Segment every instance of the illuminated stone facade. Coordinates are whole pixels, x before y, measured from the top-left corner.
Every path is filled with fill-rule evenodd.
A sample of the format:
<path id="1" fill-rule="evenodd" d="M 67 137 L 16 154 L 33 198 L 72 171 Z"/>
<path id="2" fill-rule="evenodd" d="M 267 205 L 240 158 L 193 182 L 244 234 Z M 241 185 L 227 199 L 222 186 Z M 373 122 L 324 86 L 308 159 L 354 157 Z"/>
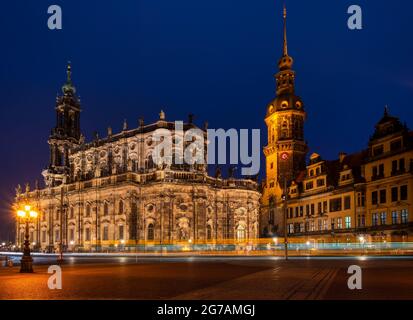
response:
<path id="1" fill-rule="evenodd" d="M 302 100 L 295 95 L 294 87 L 295 73 L 291 69 L 293 60 L 287 53 L 286 14 L 284 10 L 284 52 L 279 64 L 280 71 L 276 74 L 277 96 L 268 106 L 265 121 L 268 128 L 268 144 L 264 149 L 266 160 L 266 177 L 263 183 L 262 210 L 260 224 L 261 233 L 263 237 L 283 236 L 285 227 L 290 238 L 297 237 L 318 242 L 339 242 L 367 240 L 385 241 L 390 240 L 405 241 L 412 232 L 413 212 L 413 133 L 395 117 L 390 116 L 387 107 L 382 118 L 378 123 L 366 149 L 354 154 L 340 154 L 338 159 L 331 161 L 324 160 L 314 152 L 306 163 L 305 157 L 307 152 L 303 130 L 305 114 Z M 285 211 L 283 205 L 283 191 L 286 178 L 288 196 Z"/>
<path id="2" fill-rule="evenodd" d="M 96 135 L 93 141 L 86 143 L 80 132 L 80 104 L 71 81 L 71 71 L 69 65 L 67 82 L 63 87 L 63 95 L 56 100 L 57 123 L 49 138 L 50 154 L 50 166 L 43 172 L 45 187 L 30 191 L 28 186 L 24 193 L 19 187 L 16 191 L 16 208 L 27 202 L 40 212 L 38 220 L 30 225 L 30 238 L 38 249 L 52 251 L 61 246 L 66 250 L 104 250 L 137 245 L 171 244 L 233 243 L 244 243 L 251 239 L 256 239 L 259 234 L 259 221 L 260 195 L 257 182 L 249 179 L 236 179 L 231 176 L 224 180 L 218 170 L 215 177 L 208 176 L 207 165 L 176 164 L 156 166 L 151 155 L 157 142 L 151 138 L 155 131 L 160 128 L 172 130 L 174 148 L 182 147 L 183 132 L 196 127 L 191 117 L 180 132 L 175 130 L 175 123 L 167 121 L 164 111 L 160 111 L 158 122 L 146 125 L 141 118 L 137 128 L 129 129 L 125 121 L 122 131 L 114 135 L 110 127 L 106 138 L 100 138 Z M 17 221 L 17 244 L 22 245 L 25 226 Z"/>

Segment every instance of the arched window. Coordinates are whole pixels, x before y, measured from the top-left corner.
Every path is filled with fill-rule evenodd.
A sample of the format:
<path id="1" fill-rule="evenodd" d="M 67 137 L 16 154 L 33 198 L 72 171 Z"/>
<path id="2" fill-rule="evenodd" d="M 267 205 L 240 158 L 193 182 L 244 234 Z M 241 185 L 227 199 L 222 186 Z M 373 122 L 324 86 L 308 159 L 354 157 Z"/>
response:
<path id="1" fill-rule="evenodd" d="M 154 240 L 154 226 L 153 224 L 149 224 L 148 226 L 147 235 L 147 239 L 150 240 Z"/>
<path id="2" fill-rule="evenodd" d="M 87 204 L 86 209 L 86 217 L 90 217 L 91 213 L 91 209 L 89 204 Z"/>
<path id="3" fill-rule="evenodd" d="M 282 134 L 281 132 L 282 138 L 287 138 L 288 136 L 288 122 L 286 121 L 285 120 L 282 124 Z"/>
<path id="4" fill-rule="evenodd" d="M 243 225 L 239 225 L 237 229 L 237 239 L 238 241 L 242 241 L 245 240 L 245 227 Z"/>
<path id="5" fill-rule="evenodd" d="M 210 225 L 207 225 L 207 240 L 211 240 L 212 238 L 212 229 Z"/>
<path id="6" fill-rule="evenodd" d="M 151 169 L 154 168 L 154 164 L 152 155 L 149 155 L 147 158 L 146 163 L 146 167 L 147 169 Z"/>
<path id="7" fill-rule="evenodd" d="M 104 204 L 104 214 L 105 216 L 109 214 L 109 211 L 108 204 L 106 201 Z"/>
<path id="8" fill-rule="evenodd" d="M 120 200 L 119 203 L 119 214 L 123 214 L 124 210 L 124 205 L 122 200 Z"/>

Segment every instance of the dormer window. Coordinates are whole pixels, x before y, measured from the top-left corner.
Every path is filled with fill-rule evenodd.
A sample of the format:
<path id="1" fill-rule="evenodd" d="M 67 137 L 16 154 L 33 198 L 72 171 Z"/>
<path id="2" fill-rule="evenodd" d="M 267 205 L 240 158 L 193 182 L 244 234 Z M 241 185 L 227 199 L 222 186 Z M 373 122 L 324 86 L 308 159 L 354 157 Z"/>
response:
<path id="1" fill-rule="evenodd" d="M 384 150 L 383 145 L 379 145 L 381 146 L 377 146 L 373 148 L 373 156 L 378 156 L 382 154 L 383 154 Z"/>
<path id="2" fill-rule="evenodd" d="M 351 179 L 351 174 L 349 173 L 345 173 L 341 175 L 341 179 L 342 181 L 346 181 Z"/>
<path id="3" fill-rule="evenodd" d="M 390 150 L 392 151 L 396 151 L 401 149 L 402 147 L 401 139 L 397 139 L 399 140 L 395 140 L 390 143 Z"/>
<path id="4" fill-rule="evenodd" d="M 325 185 L 325 179 L 317 179 L 317 187 L 321 187 Z"/>
<path id="5" fill-rule="evenodd" d="M 306 190 L 310 190 L 313 189 L 314 183 L 313 185 L 313 181 L 309 181 L 311 182 L 307 182 L 306 185 Z"/>

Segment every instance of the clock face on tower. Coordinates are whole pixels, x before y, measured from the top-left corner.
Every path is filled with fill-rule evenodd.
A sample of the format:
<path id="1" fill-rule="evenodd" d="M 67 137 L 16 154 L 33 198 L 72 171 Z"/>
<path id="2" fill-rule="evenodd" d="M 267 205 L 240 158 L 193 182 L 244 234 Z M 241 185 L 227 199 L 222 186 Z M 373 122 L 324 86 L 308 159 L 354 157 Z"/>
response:
<path id="1" fill-rule="evenodd" d="M 289 159 L 289 154 L 287 152 L 283 152 L 280 156 L 282 160 L 286 161 L 287 160 Z"/>

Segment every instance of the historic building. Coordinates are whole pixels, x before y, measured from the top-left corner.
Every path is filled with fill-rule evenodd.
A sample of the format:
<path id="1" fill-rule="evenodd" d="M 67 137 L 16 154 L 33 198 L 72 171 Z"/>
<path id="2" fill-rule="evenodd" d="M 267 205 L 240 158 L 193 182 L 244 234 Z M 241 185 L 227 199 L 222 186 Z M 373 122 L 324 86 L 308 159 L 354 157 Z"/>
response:
<path id="1" fill-rule="evenodd" d="M 314 152 L 306 163 L 307 147 L 304 138 L 303 126 L 305 119 L 304 103 L 294 92 L 295 73 L 292 69 L 293 59 L 288 55 L 287 46 L 286 12 L 284 8 L 284 36 L 283 55 L 279 62 L 279 71 L 276 75 L 276 98 L 268 104 L 265 120 L 268 130 L 268 143 L 264 150 L 266 161 L 266 177 L 263 183 L 262 210 L 260 224 L 261 232 L 264 237 L 283 235 L 285 228 L 290 238 L 304 236 L 307 240 L 333 242 L 380 240 L 406 240 L 413 228 L 413 133 L 395 117 L 391 117 L 386 106 L 382 120 L 378 122 L 365 150 L 352 154 L 340 153 L 338 160 L 328 161 Z M 284 203 L 285 192 L 288 197 Z"/>
<path id="2" fill-rule="evenodd" d="M 30 240 L 38 248 L 51 251 L 57 248 L 72 250 L 104 250 L 121 246 L 187 243 L 195 244 L 231 242 L 240 243 L 259 236 L 259 219 L 260 197 L 257 182 L 249 179 L 236 179 L 231 175 L 224 180 L 218 169 L 215 177 L 208 176 L 207 165 L 186 165 L 174 160 L 170 165 L 155 165 L 152 153 L 156 144 L 152 137 L 156 129 L 169 129 L 173 134 L 173 148 L 183 148 L 182 132 L 196 128 L 191 115 L 181 131 L 175 131 L 175 122 L 168 122 L 162 110 L 156 123 L 146 124 L 141 118 L 137 128 L 129 129 L 125 120 L 122 132 L 114 134 L 108 127 L 107 137 L 101 138 L 96 134 L 92 142 L 86 143 L 80 128 L 80 103 L 71 79 L 71 67 L 67 66 L 67 83 L 62 87 L 63 94 L 56 101 L 56 125 L 52 130 L 48 141 L 50 148 L 50 165 L 43 172 L 45 187 L 40 189 L 38 185 L 31 191 L 29 185 L 24 192 L 19 186 L 16 191 L 16 208 L 28 203 L 40 213 L 38 220 L 30 224 Z M 24 238 L 24 223 L 16 222 L 16 242 L 21 245 Z"/>
<path id="3" fill-rule="evenodd" d="M 235 179 L 231 173 L 225 180 L 218 169 L 214 177 L 208 175 L 207 166 L 182 164 L 174 159 L 170 165 L 154 165 L 153 151 L 157 143 L 152 137 L 157 129 L 169 129 L 173 134 L 173 149 L 182 148 L 183 133 L 196 128 L 191 115 L 180 131 L 175 130 L 175 123 L 166 120 L 165 112 L 161 111 L 156 122 L 149 124 L 140 119 L 137 128 L 129 129 L 125 120 L 121 133 L 113 133 L 110 127 L 105 138 L 101 138 L 96 134 L 93 141 L 86 143 L 80 128 L 80 103 L 71 79 L 71 70 L 69 65 L 67 80 L 56 103 L 56 126 L 52 130 L 48 141 L 50 148 L 50 165 L 42 172 L 46 187 L 32 190 L 27 186 L 23 193 L 20 187 L 16 190 L 16 208 L 27 202 L 39 210 L 40 218 L 30 224 L 30 238 L 38 248 L 52 250 L 60 246 L 72 250 L 97 250 L 123 246 L 188 243 L 243 243 L 261 237 L 283 236 L 285 230 L 291 239 L 341 242 L 358 240 L 406 240 L 413 228 L 413 133 L 398 118 L 391 116 L 386 107 L 382 119 L 378 122 L 365 150 L 352 154 L 341 153 L 336 160 L 324 160 L 317 152 L 309 156 L 304 134 L 306 115 L 304 102 L 295 92 L 295 73 L 293 69 L 293 58 L 288 54 L 287 35 L 287 15 L 284 7 L 283 52 L 278 64 L 279 70 L 276 74 L 276 97 L 268 104 L 265 118 L 268 140 L 264 149 L 266 174 L 260 192 L 256 181 L 249 179 Z M 23 242 L 24 225 L 16 221 L 16 241 L 19 245 Z M 205 136 L 206 126 L 201 132 Z"/>

